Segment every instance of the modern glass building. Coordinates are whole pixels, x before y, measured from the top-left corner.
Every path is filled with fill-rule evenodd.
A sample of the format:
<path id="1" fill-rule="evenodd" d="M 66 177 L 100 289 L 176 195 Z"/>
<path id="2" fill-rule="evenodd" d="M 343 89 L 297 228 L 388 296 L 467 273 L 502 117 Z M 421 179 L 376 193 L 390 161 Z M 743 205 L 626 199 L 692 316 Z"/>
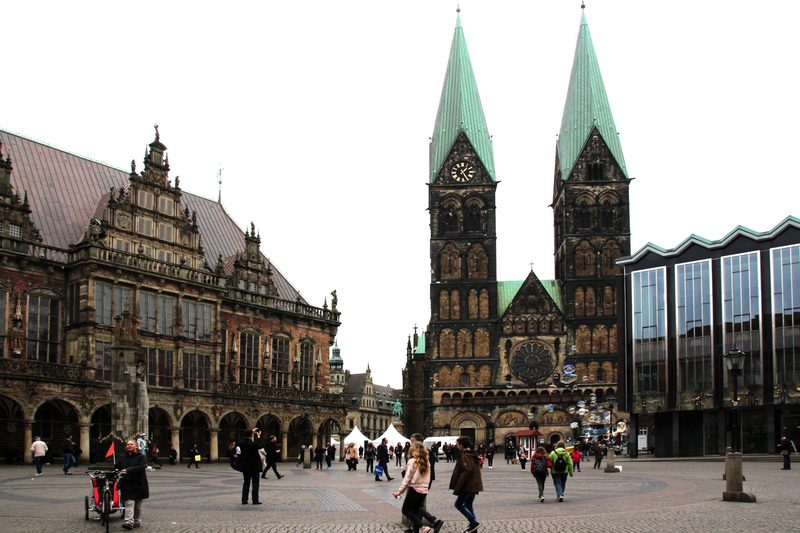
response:
<path id="1" fill-rule="evenodd" d="M 734 432 L 744 453 L 771 453 L 782 434 L 789 436 L 800 447 L 800 219 L 789 216 L 772 230 L 761 233 L 739 226 L 716 242 L 693 235 L 674 248 L 666 249 L 650 244 L 617 263 L 624 268 L 626 308 L 624 375 L 620 376 L 622 408 L 631 413 L 630 435 L 638 453 L 650 452 L 660 456 L 720 455 L 734 443 Z M 738 401 L 734 402 L 732 374 L 725 365 L 723 356 L 736 348 L 746 353 L 737 385 Z"/>

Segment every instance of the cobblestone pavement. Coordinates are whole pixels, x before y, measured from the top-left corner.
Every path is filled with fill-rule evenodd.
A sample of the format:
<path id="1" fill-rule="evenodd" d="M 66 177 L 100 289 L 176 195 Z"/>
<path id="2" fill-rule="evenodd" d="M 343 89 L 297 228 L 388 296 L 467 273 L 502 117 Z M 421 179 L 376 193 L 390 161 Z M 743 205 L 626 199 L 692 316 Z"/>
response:
<path id="1" fill-rule="evenodd" d="M 623 466 L 621 473 L 611 474 L 587 466 L 567 482 L 566 502 L 555 503 L 552 484 L 548 479 L 545 504 L 537 503 L 534 478 L 516 466 L 497 460 L 493 469 L 483 468 L 484 492 L 477 497 L 474 508 L 482 525 L 480 532 L 555 532 L 594 531 L 634 532 L 739 531 L 755 527 L 768 532 L 800 531 L 800 465 L 789 471 L 781 471 L 778 461 L 744 462 L 745 490 L 757 495 L 758 504 L 722 502 L 724 462 L 718 461 L 667 461 L 617 460 Z M 347 472 L 343 462 L 326 471 L 305 470 L 288 463 L 278 468 L 286 476 L 280 481 L 272 476 L 261 484 L 262 506 L 240 505 L 241 476 L 222 463 L 189 470 L 179 465 L 148 473 L 151 496 L 144 504 L 142 532 L 403 532 L 400 517 L 401 500 L 395 500 L 390 493 L 399 486 L 399 470 L 392 468 L 393 482 L 377 482 L 362 469 L 358 473 Z M 73 476 L 64 476 L 58 465 L 45 466 L 45 476 L 33 478 L 33 466 L 0 466 L 0 532 L 101 532 L 102 528 L 97 520 L 84 521 L 83 500 L 90 486 L 84 467 L 75 467 Z M 436 480 L 428 499 L 428 510 L 445 521 L 444 533 L 461 532 L 467 523 L 453 507 L 454 497 L 446 488 L 453 465 L 439 462 Z M 111 520 L 112 531 L 122 531 L 120 517 Z"/>

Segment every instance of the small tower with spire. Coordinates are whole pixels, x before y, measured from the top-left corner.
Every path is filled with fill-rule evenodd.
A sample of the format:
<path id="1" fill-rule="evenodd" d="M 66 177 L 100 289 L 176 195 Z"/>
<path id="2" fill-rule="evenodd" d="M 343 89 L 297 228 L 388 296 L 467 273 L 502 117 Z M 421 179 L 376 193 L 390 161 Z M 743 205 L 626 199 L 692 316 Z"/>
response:
<path id="1" fill-rule="evenodd" d="M 329 366 L 330 370 L 329 381 L 329 389 L 332 394 L 342 394 L 346 384 L 346 378 L 343 366 L 343 361 L 340 355 L 340 349 L 338 346 L 338 341 L 334 341 L 334 345 L 331 349 L 331 355 L 329 359 Z"/>

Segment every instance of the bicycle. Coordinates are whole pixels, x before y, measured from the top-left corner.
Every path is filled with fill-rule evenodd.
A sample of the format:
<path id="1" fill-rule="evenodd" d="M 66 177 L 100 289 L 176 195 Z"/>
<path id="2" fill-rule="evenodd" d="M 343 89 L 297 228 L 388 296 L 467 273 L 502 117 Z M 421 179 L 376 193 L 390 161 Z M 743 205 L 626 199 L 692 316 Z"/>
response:
<path id="1" fill-rule="evenodd" d="M 85 520 L 89 521 L 89 515 L 90 511 L 98 513 L 101 524 L 105 526 L 106 533 L 109 533 L 110 523 L 110 515 L 118 511 L 124 511 L 124 507 L 120 501 L 119 482 L 122 476 L 117 469 L 105 471 L 99 470 L 88 471 L 87 474 L 91 479 L 92 487 L 92 494 L 85 496 Z"/>

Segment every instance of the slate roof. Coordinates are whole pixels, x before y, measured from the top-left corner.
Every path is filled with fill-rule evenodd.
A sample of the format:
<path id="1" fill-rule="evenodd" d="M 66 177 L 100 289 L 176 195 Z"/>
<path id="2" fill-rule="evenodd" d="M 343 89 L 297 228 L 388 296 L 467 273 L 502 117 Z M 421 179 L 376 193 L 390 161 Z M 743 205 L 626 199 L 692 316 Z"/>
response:
<path id="1" fill-rule="evenodd" d="M 345 395 L 350 397 L 355 396 L 361 396 L 366 380 L 366 373 L 349 374 L 346 384 L 345 391 Z M 376 384 L 373 382 L 374 396 L 380 401 L 389 401 L 390 403 L 383 405 L 379 405 L 379 407 L 391 407 L 391 403 L 399 396 L 393 388 Z"/>
<path id="2" fill-rule="evenodd" d="M 557 146 L 558 159 L 562 180 L 568 180 L 575 164 L 590 136 L 593 129 L 597 128 L 624 175 L 628 174 L 618 134 L 611 111 L 585 15 L 583 13 L 578 37 Z"/>
<path id="3" fill-rule="evenodd" d="M 130 173 L 6 131 L 0 130 L 4 156 L 9 153 L 14 168 L 11 177 L 12 187 L 21 196 L 27 191 L 34 224 L 41 232 L 43 244 L 63 249 L 81 240 L 91 218 L 95 218 L 100 200 L 107 199 L 111 187 L 118 189 L 128 186 Z M 213 268 L 219 253 L 224 259 L 245 251 L 244 234 L 220 203 L 183 191 L 181 203 L 196 213 L 206 260 Z M 279 298 L 294 301 L 300 294 L 270 261 Z"/>
<path id="4" fill-rule="evenodd" d="M 433 134 L 430 145 L 430 183 L 434 182 L 461 131 L 466 135 L 491 178 L 495 180 L 494 162 L 492 145 L 465 40 L 461 23 L 460 16 L 458 16 Z"/>

